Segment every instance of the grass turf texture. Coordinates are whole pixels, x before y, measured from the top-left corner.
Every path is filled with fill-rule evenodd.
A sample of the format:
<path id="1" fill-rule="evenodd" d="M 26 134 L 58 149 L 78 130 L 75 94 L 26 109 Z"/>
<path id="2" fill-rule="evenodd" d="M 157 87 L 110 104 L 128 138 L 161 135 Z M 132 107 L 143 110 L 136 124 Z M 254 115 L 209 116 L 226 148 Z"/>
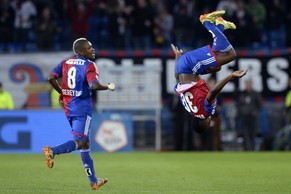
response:
<path id="1" fill-rule="evenodd" d="M 233 194 L 240 193 L 253 194 L 257 193 L 264 194 L 270 193 L 277 194 L 284 194 L 291 193 L 291 156 L 290 152 L 164 152 L 160 153 L 152 152 L 136 152 L 132 153 L 92 153 L 98 177 L 109 177 L 108 183 L 98 191 L 90 191 L 89 184 L 80 159 L 79 154 L 68 154 L 57 156 L 55 160 L 55 165 L 52 170 L 46 167 L 44 154 L 0 154 L 0 193 L 27 193 L 31 194 L 38 193 L 90 193 L 94 192 L 105 193 L 163 193 L 167 194 L 176 193 L 185 193 L 218 194 L 222 193 Z"/>

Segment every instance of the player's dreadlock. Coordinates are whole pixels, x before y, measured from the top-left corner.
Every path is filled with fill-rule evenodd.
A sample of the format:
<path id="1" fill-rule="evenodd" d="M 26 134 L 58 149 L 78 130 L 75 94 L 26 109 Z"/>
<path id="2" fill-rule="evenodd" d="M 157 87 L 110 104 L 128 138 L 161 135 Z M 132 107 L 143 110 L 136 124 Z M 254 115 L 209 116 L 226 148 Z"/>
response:
<path id="1" fill-rule="evenodd" d="M 80 50 L 82 47 L 84 43 L 88 42 L 89 41 L 85 38 L 80 38 L 76 39 L 73 43 L 73 48 L 72 48 L 75 55 L 77 55 Z"/>

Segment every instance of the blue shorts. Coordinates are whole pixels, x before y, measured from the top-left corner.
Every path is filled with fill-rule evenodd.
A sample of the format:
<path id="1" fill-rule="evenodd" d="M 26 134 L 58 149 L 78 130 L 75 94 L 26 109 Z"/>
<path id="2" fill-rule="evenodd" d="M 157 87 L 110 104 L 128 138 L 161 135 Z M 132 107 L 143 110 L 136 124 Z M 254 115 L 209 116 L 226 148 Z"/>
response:
<path id="1" fill-rule="evenodd" d="M 208 73 L 210 68 L 217 67 L 219 66 L 215 57 L 216 57 L 210 46 L 209 45 L 197 49 L 195 50 L 184 53 L 177 61 L 176 68 L 176 73 L 179 74 L 198 74 L 202 75 Z"/>
<path id="2" fill-rule="evenodd" d="M 71 133 L 73 134 L 74 138 L 74 139 L 78 139 L 84 142 L 88 141 L 90 128 L 91 122 L 91 116 L 87 115 L 88 116 L 79 116 L 67 117 L 69 122 L 72 129 Z"/>

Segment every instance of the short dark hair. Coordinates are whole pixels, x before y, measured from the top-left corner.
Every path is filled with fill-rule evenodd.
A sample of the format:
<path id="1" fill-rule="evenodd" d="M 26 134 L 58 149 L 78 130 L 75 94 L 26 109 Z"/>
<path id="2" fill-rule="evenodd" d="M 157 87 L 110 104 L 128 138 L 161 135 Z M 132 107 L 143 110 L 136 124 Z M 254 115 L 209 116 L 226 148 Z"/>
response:
<path id="1" fill-rule="evenodd" d="M 74 54 L 79 54 L 77 53 L 81 50 L 84 43 L 88 42 L 89 41 L 85 38 L 80 38 L 76 39 L 73 43 L 73 49 L 72 47 Z"/>
<path id="2" fill-rule="evenodd" d="M 193 130 L 198 133 L 202 133 L 206 131 L 210 128 L 210 120 L 211 118 L 209 117 L 205 119 L 201 119 L 194 117 L 192 118 L 192 122 L 191 122 Z"/>

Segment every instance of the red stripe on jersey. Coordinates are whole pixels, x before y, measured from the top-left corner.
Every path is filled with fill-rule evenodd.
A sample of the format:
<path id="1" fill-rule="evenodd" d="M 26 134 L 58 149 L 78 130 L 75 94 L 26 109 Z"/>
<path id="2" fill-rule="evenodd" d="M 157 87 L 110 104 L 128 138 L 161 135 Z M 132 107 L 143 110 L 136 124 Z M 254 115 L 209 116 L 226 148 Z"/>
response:
<path id="1" fill-rule="evenodd" d="M 98 69 L 96 65 L 94 64 L 96 63 L 91 62 L 93 63 L 88 64 L 86 71 L 86 78 L 88 83 L 98 82 Z"/>
<path id="2" fill-rule="evenodd" d="M 221 66 L 218 62 L 216 54 L 214 53 L 210 45 L 208 45 L 208 47 L 210 51 L 214 57 L 216 62 L 218 65 L 219 66 Z"/>

